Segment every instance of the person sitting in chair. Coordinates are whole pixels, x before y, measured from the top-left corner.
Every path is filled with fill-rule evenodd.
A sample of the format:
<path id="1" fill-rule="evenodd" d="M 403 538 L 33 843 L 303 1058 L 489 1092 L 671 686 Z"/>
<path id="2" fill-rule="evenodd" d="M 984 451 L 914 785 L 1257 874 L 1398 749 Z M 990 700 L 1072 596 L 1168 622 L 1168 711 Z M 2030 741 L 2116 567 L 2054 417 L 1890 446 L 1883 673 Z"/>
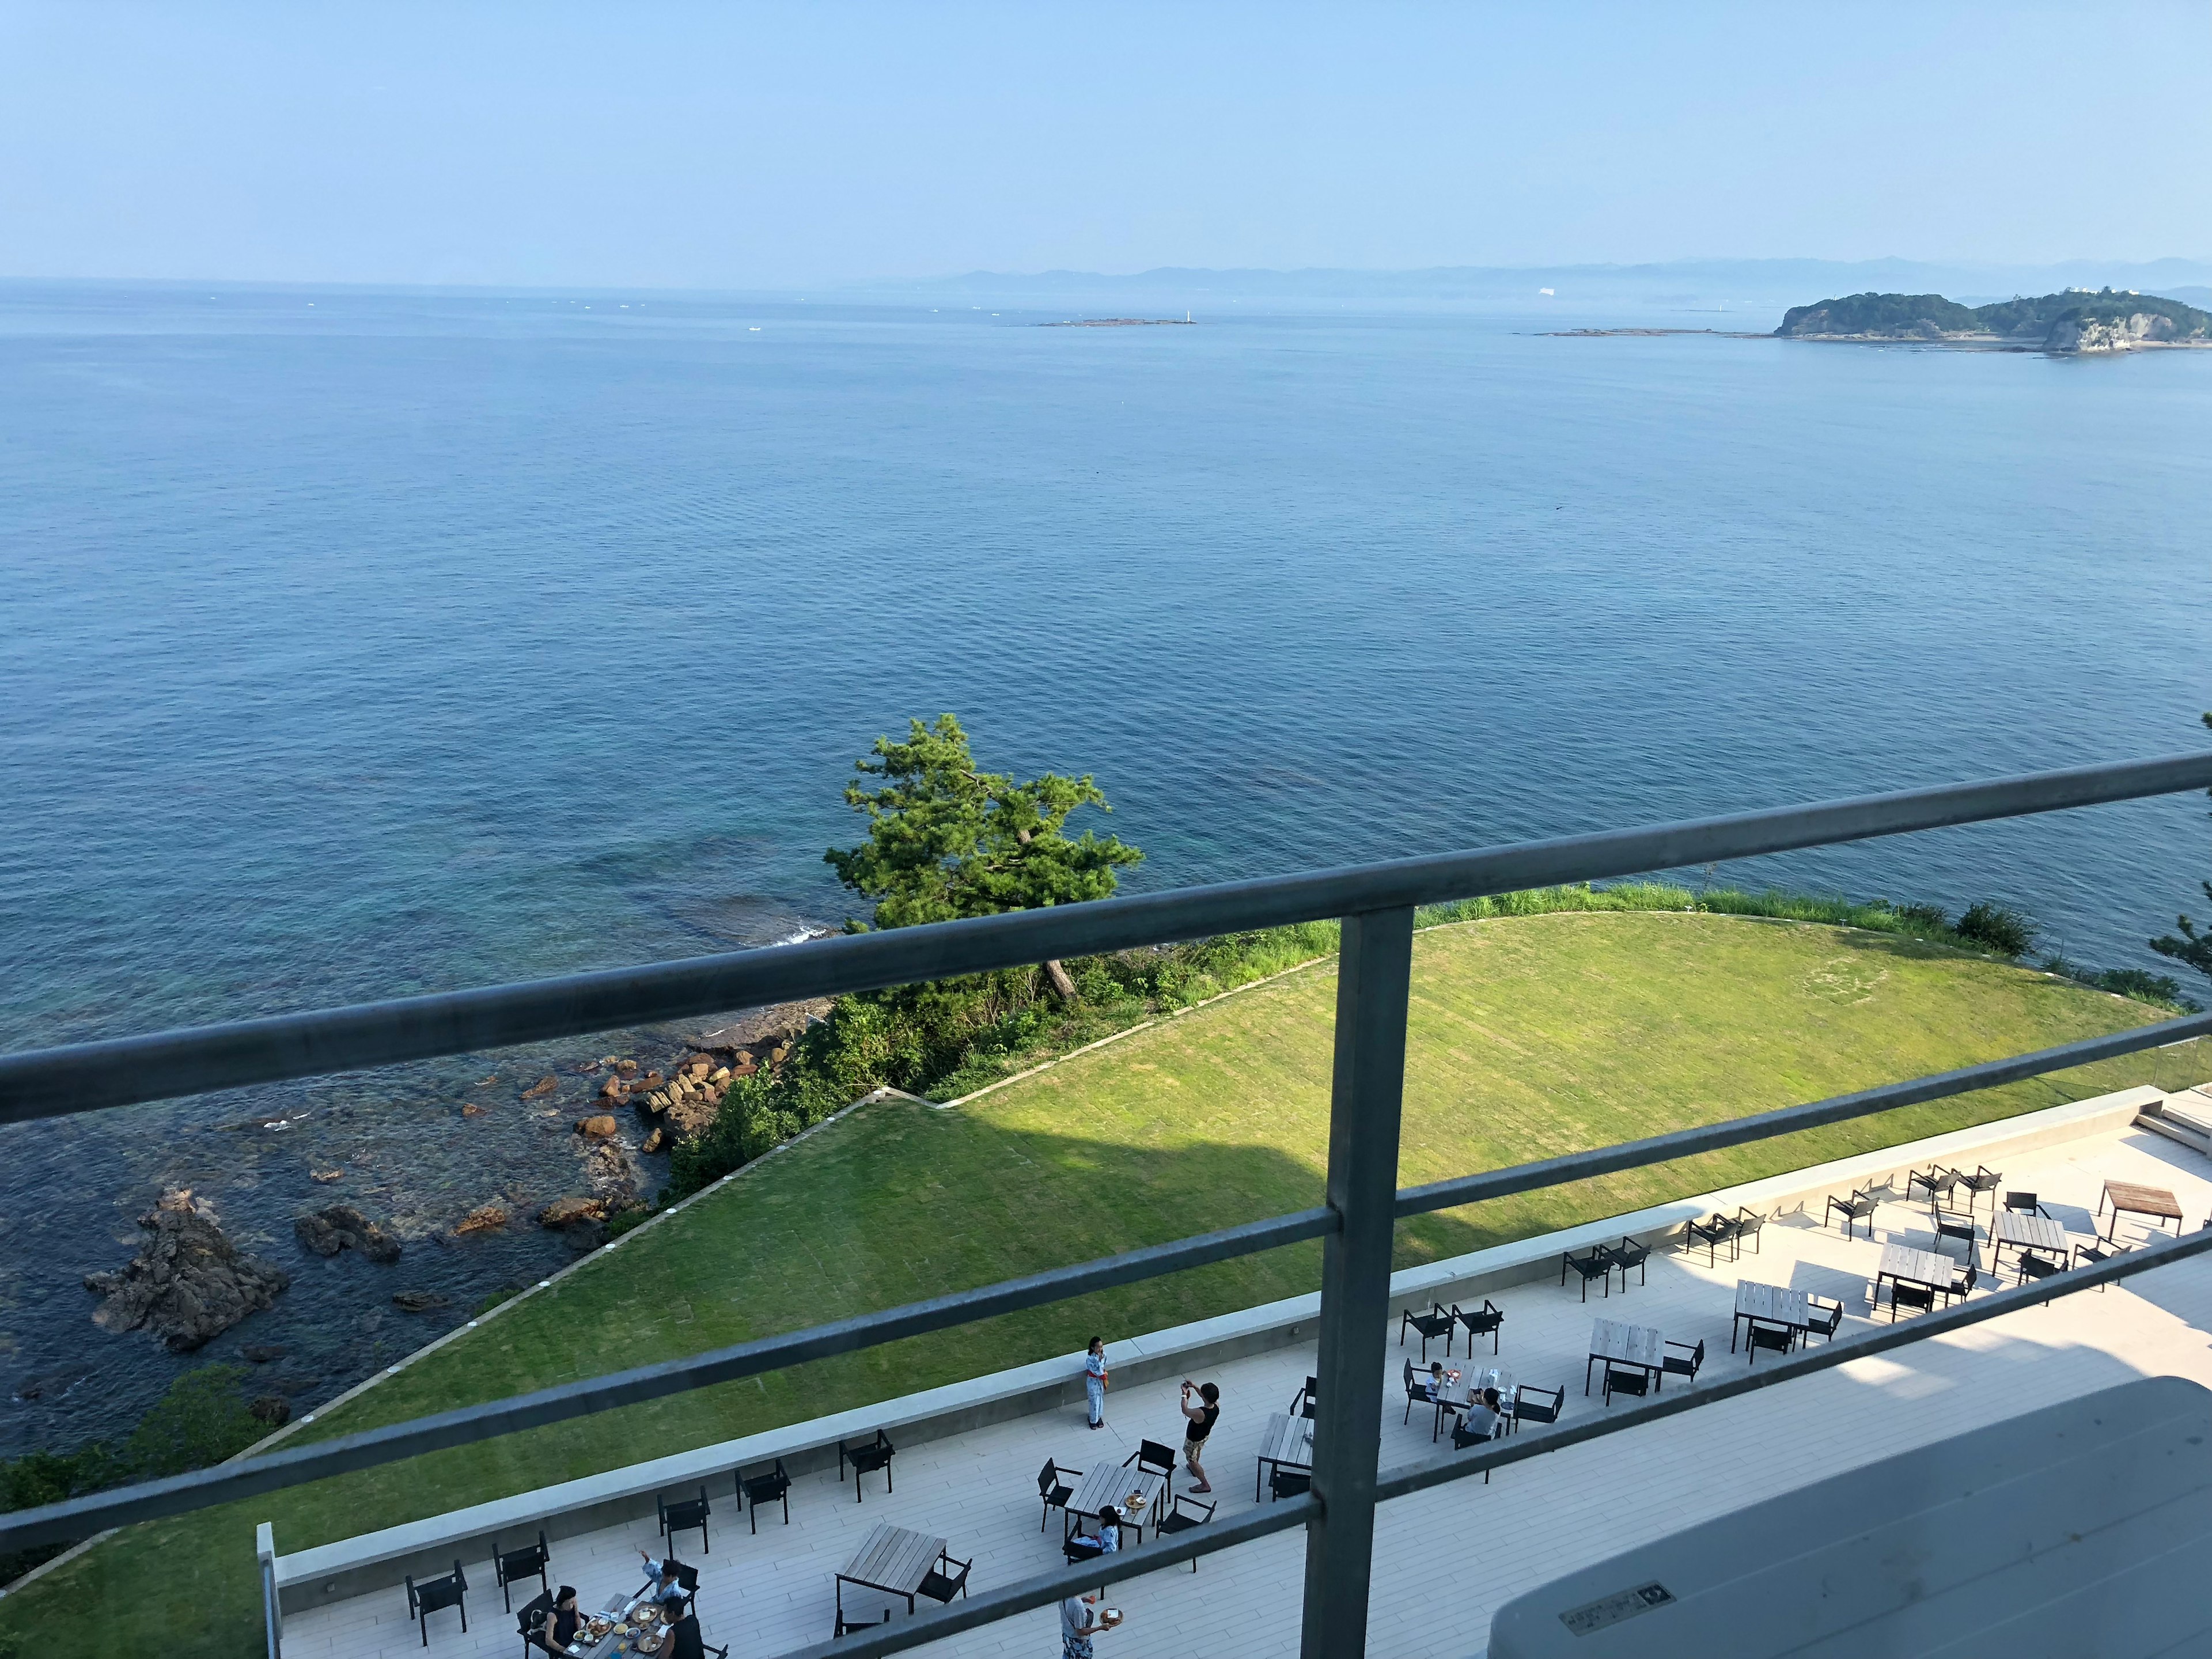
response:
<path id="1" fill-rule="evenodd" d="M 1119 1513 L 1115 1506 L 1108 1505 L 1101 1509 L 1097 1534 L 1078 1534 L 1069 1540 L 1065 1553 L 1072 1563 L 1119 1552 Z"/>
<path id="2" fill-rule="evenodd" d="M 701 1626 L 695 1612 L 690 1611 L 685 1595 L 679 1589 L 662 1596 L 660 1603 L 670 1638 L 662 1659 L 705 1659 L 706 1651 Z"/>
<path id="3" fill-rule="evenodd" d="M 575 1589 L 564 1584 L 555 1594 L 551 1616 L 526 1638 L 549 1653 L 560 1653 L 574 1641 L 582 1624 L 582 1616 L 578 1607 Z"/>
<path id="4" fill-rule="evenodd" d="M 681 1595 L 689 1594 L 684 1581 L 690 1577 L 696 1584 L 696 1577 L 687 1566 L 672 1557 L 657 1559 L 641 1549 L 641 1555 L 646 1564 L 648 1576 L 645 1594 L 653 1600 L 663 1600 L 672 1591 Z"/>
<path id="5" fill-rule="evenodd" d="M 1454 1428 L 1455 1443 L 1465 1443 L 1494 1437 L 1500 1419 L 1500 1397 L 1495 1388 L 1485 1388 L 1479 1397 L 1467 1407 L 1463 1421 Z"/>

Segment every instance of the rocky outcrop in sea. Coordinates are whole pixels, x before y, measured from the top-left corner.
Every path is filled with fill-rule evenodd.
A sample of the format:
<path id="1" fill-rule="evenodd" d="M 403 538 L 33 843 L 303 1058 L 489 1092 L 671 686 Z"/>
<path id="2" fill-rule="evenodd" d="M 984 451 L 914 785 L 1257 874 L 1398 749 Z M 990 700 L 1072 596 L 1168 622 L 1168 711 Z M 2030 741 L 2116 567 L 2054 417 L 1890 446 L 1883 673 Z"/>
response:
<path id="1" fill-rule="evenodd" d="M 253 1313 L 266 1309 L 290 1284 L 289 1275 L 274 1264 L 239 1250 L 187 1189 L 167 1193 L 137 1223 L 149 1235 L 136 1255 L 122 1269 L 85 1275 L 84 1288 L 105 1299 L 93 1315 L 94 1322 L 110 1332 L 148 1330 L 173 1352 L 192 1352 Z"/>

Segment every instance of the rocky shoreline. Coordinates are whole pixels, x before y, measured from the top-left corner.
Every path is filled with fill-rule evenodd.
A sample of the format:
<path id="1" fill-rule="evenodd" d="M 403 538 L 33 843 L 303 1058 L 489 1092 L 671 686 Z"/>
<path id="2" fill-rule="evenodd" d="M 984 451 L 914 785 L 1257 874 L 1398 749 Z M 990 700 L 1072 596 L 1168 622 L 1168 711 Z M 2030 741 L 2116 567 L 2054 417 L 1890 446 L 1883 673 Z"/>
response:
<path id="1" fill-rule="evenodd" d="M 825 1000 L 751 1011 L 732 1022 L 677 1042 L 658 1062 L 616 1053 L 588 1059 L 539 1075 L 513 1095 L 541 1132 L 568 1133 L 575 1146 L 575 1176 L 568 1189 L 538 1203 L 501 1192 L 480 1200 L 448 1226 L 374 1218 L 352 1203 L 337 1202 L 298 1212 L 291 1220 L 293 1239 L 303 1254 L 331 1261 L 349 1252 L 382 1269 L 398 1267 L 410 1237 L 441 1245 L 506 1231 L 524 1218 L 585 1248 L 600 1242 L 607 1220 L 648 1202 L 649 1172 L 639 1160 L 672 1151 L 710 1128 L 731 1081 L 784 1063 L 799 1036 L 828 1011 Z M 190 1353 L 273 1304 L 293 1283 L 285 1267 L 238 1247 L 218 1223 L 212 1203 L 185 1188 L 171 1188 L 137 1222 L 146 1237 L 122 1267 L 85 1274 L 83 1287 L 100 1299 L 91 1316 L 102 1329 L 119 1334 L 143 1330 L 175 1354 Z M 453 1306 L 450 1296 L 410 1286 L 390 1291 L 384 1299 L 404 1314 L 428 1314 Z M 600 1079 L 580 1117 L 555 1103 L 567 1078 Z M 336 1167 L 307 1169 L 313 1184 L 336 1187 L 351 1173 L 343 1161 Z M 464 1119 L 491 1118 L 498 1109 L 478 1097 L 459 1103 Z M 495 1073 L 466 1091 L 480 1097 L 501 1082 Z"/>

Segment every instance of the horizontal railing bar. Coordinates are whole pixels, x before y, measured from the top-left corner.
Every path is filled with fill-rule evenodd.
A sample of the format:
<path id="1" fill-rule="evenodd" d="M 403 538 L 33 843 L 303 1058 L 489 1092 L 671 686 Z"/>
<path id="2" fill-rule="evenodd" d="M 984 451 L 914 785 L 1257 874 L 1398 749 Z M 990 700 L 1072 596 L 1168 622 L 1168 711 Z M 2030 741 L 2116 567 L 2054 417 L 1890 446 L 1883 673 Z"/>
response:
<path id="1" fill-rule="evenodd" d="M 173 1514 L 738 1378 L 1324 1236 L 1338 1224 L 1334 1211 L 1315 1208 L 781 1335 L 395 1425 L 319 1444 L 0 1516 L 0 1549 L 82 1536 L 93 1530 Z M 1401 1218 L 1662 1162 L 2141 1050 L 2212 1032 L 2210 1012 L 1738 1120 L 1400 1191 L 1395 1212 Z"/>
<path id="2" fill-rule="evenodd" d="M 0 1515 L 0 1551 L 82 1537 L 95 1530 L 173 1515 L 755 1375 L 1321 1237 L 1340 1224 L 1334 1211 L 1315 1208 L 709 1352 L 424 1417 L 332 1440 Z"/>
<path id="3" fill-rule="evenodd" d="M 562 1037 L 813 997 L 832 995 L 1382 909 L 1684 867 L 1834 843 L 2212 787 L 2212 754 L 2188 754 L 1609 831 L 828 939 L 787 945 L 0 1056 L 0 1121 L 15 1121 Z"/>
<path id="4" fill-rule="evenodd" d="M 1403 1189 L 1397 1195 L 1395 1213 L 1399 1218 L 1531 1191 L 1669 1161 L 1975 1091 L 2212 1035 L 2212 1012 L 2160 1023 L 1917 1079 L 1638 1140 Z"/>
<path id="5" fill-rule="evenodd" d="M 777 1659 L 870 1659 L 935 1642 L 1097 1588 L 1107 1567 L 1114 1582 L 1123 1582 L 1305 1525 L 1322 1513 L 1319 1501 L 1309 1493 L 1231 1520 L 1207 1523 L 1186 1532 L 1121 1550 L 1103 1565 L 1099 1559 L 1057 1569 L 887 1626 L 785 1652 Z"/>
<path id="6" fill-rule="evenodd" d="M 1523 1441 L 1518 1434 L 1479 1452 L 1450 1454 L 1399 1468 L 1377 1478 L 1376 1500 L 1394 1498 L 1558 1451 L 1896 1349 L 2197 1256 L 2212 1249 L 2212 1227 L 2182 1237 L 2114 1255 L 2103 1262 L 2067 1270 L 2050 1278 L 1912 1317 L 1910 1322 L 1806 1348 L 1765 1368 L 1749 1370 L 1731 1381 L 1695 1385 L 1675 1397 L 1662 1396 L 1621 1413 L 1576 1425 L 1552 1427 Z"/>

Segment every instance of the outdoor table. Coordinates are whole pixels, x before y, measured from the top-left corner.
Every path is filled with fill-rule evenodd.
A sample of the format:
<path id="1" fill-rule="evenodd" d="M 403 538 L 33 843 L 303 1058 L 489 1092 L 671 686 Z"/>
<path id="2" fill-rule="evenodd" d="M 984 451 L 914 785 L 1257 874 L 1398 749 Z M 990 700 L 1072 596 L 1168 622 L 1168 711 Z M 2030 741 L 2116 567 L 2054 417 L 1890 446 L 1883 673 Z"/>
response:
<path id="1" fill-rule="evenodd" d="M 1167 1477 L 1137 1465 L 1108 1462 L 1097 1464 L 1085 1474 L 1064 1508 L 1064 1540 L 1072 1532 L 1075 1517 L 1097 1518 L 1105 1506 L 1115 1507 L 1122 1528 L 1138 1534 L 1128 1542 L 1141 1542 L 1145 1526 L 1164 1504 Z M 1145 1501 L 1143 1509 L 1132 1512 L 1126 1504 L 1131 1492 L 1140 1493 Z"/>
<path id="2" fill-rule="evenodd" d="M 1285 1468 L 1305 1471 L 1312 1469 L 1313 1420 L 1279 1413 L 1269 1414 L 1257 1462 L 1255 1502 L 1259 1501 L 1262 1486 L 1272 1469 Z"/>
<path id="3" fill-rule="evenodd" d="M 2106 1230 L 2106 1242 L 2112 1242 L 2118 1215 L 2124 1211 L 2174 1222 L 2177 1237 L 2181 1231 L 2182 1213 L 2172 1191 L 2136 1184 L 2108 1180 L 2105 1183 L 2099 1207 L 2100 1212 L 2107 1201 L 2111 1204 L 2113 1217 Z"/>
<path id="4" fill-rule="evenodd" d="M 1936 1293 L 1948 1295 L 1960 1264 L 1949 1256 L 1892 1243 L 1884 1246 L 1875 1282 L 1875 1301 L 1878 1304 L 1880 1285 L 1884 1279 L 1910 1282 L 1929 1288 Z"/>
<path id="5" fill-rule="evenodd" d="M 584 1659 L 598 1659 L 614 1654 L 618 1640 L 634 1640 L 639 1633 L 633 1628 L 626 1637 L 617 1637 L 617 1628 L 626 1623 L 636 1609 L 653 1599 L 651 1593 L 658 1579 L 651 1578 L 638 1590 L 617 1594 L 608 1600 L 597 1616 L 611 1620 L 609 1632 L 596 1643 L 590 1641 L 581 1627 L 577 1640 L 561 1651 Z M 546 1630 L 550 1641 L 550 1623 Z"/>
<path id="6" fill-rule="evenodd" d="M 1601 1358 L 1627 1365 L 1641 1367 L 1658 1381 L 1663 1378 L 1664 1337 L 1660 1329 L 1602 1319 L 1595 1320 L 1585 1376 L 1585 1394 L 1589 1395 L 1593 1366 Z"/>
<path id="7" fill-rule="evenodd" d="M 1997 1213 L 1992 1263 L 1993 1274 L 2002 1267 L 2002 1250 L 2007 1243 L 2021 1248 L 2054 1252 L 2063 1259 L 2069 1250 L 2068 1238 L 2063 1224 L 2048 1217 L 2027 1212 L 2002 1210 Z"/>
<path id="8" fill-rule="evenodd" d="M 836 1608 L 842 1623 L 842 1589 L 847 1583 L 903 1597 L 912 1615 L 921 1585 L 945 1552 L 949 1540 L 888 1523 L 877 1523 L 843 1569 L 835 1575 Z"/>
<path id="9" fill-rule="evenodd" d="M 1808 1292 L 1750 1281 L 1739 1280 L 1731 1329 L 1731 1353 L 1736 1351 L 1739 1327 L 1747 1320 L 1788 1327 L 1802 1333 L 1810 1324 L 1809 1298 Z"/>

